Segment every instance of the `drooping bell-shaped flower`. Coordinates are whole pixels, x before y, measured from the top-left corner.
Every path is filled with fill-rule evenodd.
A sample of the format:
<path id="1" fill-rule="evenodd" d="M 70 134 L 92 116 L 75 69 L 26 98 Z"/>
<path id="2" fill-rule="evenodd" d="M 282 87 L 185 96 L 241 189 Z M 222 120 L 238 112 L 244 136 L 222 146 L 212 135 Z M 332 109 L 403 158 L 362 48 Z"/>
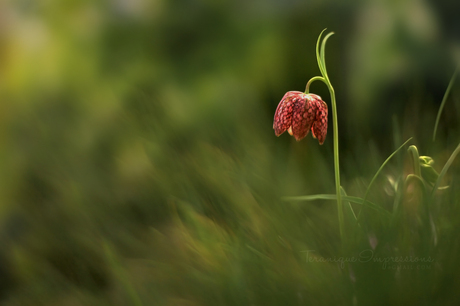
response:
<path id="1" fill-rule="evenodd" d="M 291 135 L 293 135 L 298 142 L 305 137 L 311 128 L 313 137 L 318 139 L 319 143 L 323 144 L 325 140 L 327 132 L 327 127 L 328 111 L 327 104 L 318 95 L 312 94 L 306 94 L 302 92 L 294 91 L 289 91 L 284 96 L 279 104 L 275 113 L 273 127 L 275 131 L 275 135 L 279 136 L 286 131 Z"/>

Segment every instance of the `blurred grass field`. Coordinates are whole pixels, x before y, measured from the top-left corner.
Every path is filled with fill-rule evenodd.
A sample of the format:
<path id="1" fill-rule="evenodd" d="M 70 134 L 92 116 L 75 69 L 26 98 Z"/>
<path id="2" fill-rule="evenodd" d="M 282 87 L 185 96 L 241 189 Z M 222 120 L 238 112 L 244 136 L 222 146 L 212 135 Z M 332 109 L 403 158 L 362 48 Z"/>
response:
<path id="1" fill-rule="evenodd" d="M 25 1 L 1 1 L 0 6 L 0 305 L 428 305 L 457 305 L 460 298 L 459 234 L 459 161 L 455 158 L 440 186 L 432 199 L 416 181 L 404 182 L 415 170 L 407 147 L 415 145 L 421 155 L 433 157 L 435 169 L 439 174 L 459 143 L 460 91 L 458 79 L 453 85 L 442 114 L 435 142 L 431 141 L 438 108 L 460 57 L 455 20 L 443 18 L 453 10 L 451 6 L 416 0 L 404 4 L 369 2 L 233 1 Z M 303 90 L 308 79 L 319 74 L 314 53 L 317 36 L 325 27 L 336 33 L 328 43 L 327 56 L 328 72 L 337 94 L 342 184 L 348 195 L 363 198 L 370 181 L 385 159 L 411 136 L 413 140 L 390 160 L 371 188 L 368 199 L 386 213 L 364 209 L 358 226 L 346 202 L 346 240 L 341 242 L 334 200 L 288 201 L 284 197 L 335 193 L 334 181 L 331 113 L 327 140 L 322 147 L 310 136 L 299 142 L 284 134 L 277 139 L 272 129 L 274 112 L 285 91 Z M 329 93 L 321 83 L 311 88 L 330 105 Z M 351 203 L 356 214 L 362 206 Z"/>

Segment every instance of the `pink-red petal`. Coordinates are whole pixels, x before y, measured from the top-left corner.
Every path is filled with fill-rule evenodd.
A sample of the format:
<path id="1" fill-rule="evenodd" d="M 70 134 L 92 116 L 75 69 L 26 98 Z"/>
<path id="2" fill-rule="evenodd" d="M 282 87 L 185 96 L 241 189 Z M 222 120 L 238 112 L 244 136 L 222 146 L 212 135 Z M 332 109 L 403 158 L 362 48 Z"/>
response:
<path id="1" fill-rule="evenodd" d="M 292 129 L 293 135 L 298 142 L 305 137 L 306 137 L 313 123 L 316 114 L 316 110 L 312 106 L 308 99 L 306 94 L 302 93 L 299 103 L 296 104 L 294 110 L 292 122 Z"/>
<path id="2" fill-rule="evenodd" d="M 324 142 L 327 134 L 328 116 L 328 111 L 327 104 L 320 100 L 316 102 L 318 106 L 317 108 L 316 117 L 312 127 L 312 133 L 315 138 L 317 138 L 321 146 Z"/>
<path id="3" fill-rule="evenodd" d="M 294 104 L 292 100 L 293 96 L 293 92 L 287 92 L 283 97 L 280 102 L 277 108 L 275 113 L 273 127 L 275 131 L 275 136 L 279 136 L 287 130 L 288 130 L 292 123 L 292 115 Z"/>

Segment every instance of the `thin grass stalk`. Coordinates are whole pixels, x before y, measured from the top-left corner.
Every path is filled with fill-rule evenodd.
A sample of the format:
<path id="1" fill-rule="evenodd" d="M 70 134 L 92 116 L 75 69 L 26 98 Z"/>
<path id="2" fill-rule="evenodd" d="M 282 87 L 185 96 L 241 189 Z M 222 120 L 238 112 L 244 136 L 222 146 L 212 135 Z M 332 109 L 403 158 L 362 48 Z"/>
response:
<path id="1" fill-rule="evenodd" d="M 448 96 L 455 81 L 459 68 L 457 67 L 451 79 L 444 95 L 439 109 L 438 112 L 434 128 L 433 135 L 433 141 L 435 141 L 437 130 L 440 119 L 441 114 L 445 104 Z"/>

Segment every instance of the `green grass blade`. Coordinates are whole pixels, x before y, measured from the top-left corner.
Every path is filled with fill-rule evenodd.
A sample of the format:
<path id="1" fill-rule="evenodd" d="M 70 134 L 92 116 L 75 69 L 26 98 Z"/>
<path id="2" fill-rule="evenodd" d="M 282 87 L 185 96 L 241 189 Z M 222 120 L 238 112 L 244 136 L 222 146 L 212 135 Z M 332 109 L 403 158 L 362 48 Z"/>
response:
<path id="1" fill-rule="evenodd" d="M 412 140 L 412 137 L 405 142 L 397 149 L 385 160 L 376 173 L 372 179 L 366 191 L 363 201 L 363 207 L 358 214 L 358 220 L 359 220 L 361 213 L 363 209 L 367 203 L 366 200 L 370 190 L 377 177 L 380 173 L 384 167 L 395 154 L 399 151 L 411 140 Z"/>
<path id="2" fill-rule="evenodd" d="M 320 59 L 322 63 L 323 70 L 323 75 L 327 80 L 328 78 L 326 66 L 325 57 L 325 48 L 328 38 L 334 34 L 334 32 L 332 32 L 325 36 L 325 37 L 322 42 L 321 47 L 320 55 Z"/>
<path id="3" fill-rule="evenodd" d="M 437 130 L 440 119 L 441 114 L 445 104 L 448 96 L 455 81 L 457 73 L 458 73 L 458 67 L 457 67 L 450 81 L 442 100 L 442 102 L 438 111 L 433 133 L 433 141 L 435 141 Z"/>
<path id="4" fill-rule="evenodd" d="M 352 207 L 350 202 L 348 201 L 347 201 L 349 209 L 350 209 L 352 215 L 355 220 L 356 222 L 357 220 L 357 218 L 355 213 Z M 345 198 L 348 196 L 346 192 L 342 186 L 340 188 L 344 199 Z"/>
<path id="5" fill-rule="evenodd" d="M 394 198 L 393 207 L 392 213 L 391 224 L 394 224 L 399 213 L 400 207 L 400 203 L 403 197 L 404 187 L 404 182 L 402 177 L 399 177 L 397 183 L 396 193 Z"/>
<path id="6" fill-rule="evenodd" d="M 442 180 L 449 168 L 460 151 L 460 143 L 451 155 L 441 171 L 437 180 L 432 190 L 430 199 L 431 198 L 433 201 L 435 193 L 438 189 Z"/>
<path id="7" fill-rule="evenodd" d="M 337 198 L 335 194 L 318 194 L 316 195 L 300 196 L 288 197 L 284 197 L 283 200 L 290 201 L 302 201 L 325 200 L 336 200 Z M 381 207 L 369 201 L 367 201 L 367 205 L 372 209 L 376 211 L 389 217 L 392 215 L 387 211 Z M 358 197 L 350 196 L 349 196 L 342 197 L 342 200 L 347 201 L 358 204 L 363 205 L 364 201 L 364 199 Z"/>
<path id="8" fill-rule="evenodd" d="M 401 130 L 399 125 L 397 116 L 393 114 L 392 118 L 392 122 L 393 128 L 392 127 L 393 133 L 393 140 L 394 148 L 397 148 L 402 141 L 401 136 Z M 403 160 L 404 156 L 402 155 L 401 155 L 397 157 L 397 163 L 398 171 L 402 171 L 403 165 Z"/>
<path id="9" fill-rule="evenodd" d="M 262 258 L 263 258 L 271 262 L 273 262 L 273 259 L 259 251 L 247 244 L 246 243 L 246 247 L 254 253 L 261 257 Z"/>
<path id="10" fill-rule="evenodd" d="M 324 29 L 320 34 L 318 37 L 317 43 L 316 46 L 316 54 L 318 65 L 319 68 L 322 76 L 324 76 L 325 72 L 325 68 L 322 65 L 322 63 L 319 50 L 321 49 L 319 49 L 321 38 L 321 37 L 326 29 Z"/>

